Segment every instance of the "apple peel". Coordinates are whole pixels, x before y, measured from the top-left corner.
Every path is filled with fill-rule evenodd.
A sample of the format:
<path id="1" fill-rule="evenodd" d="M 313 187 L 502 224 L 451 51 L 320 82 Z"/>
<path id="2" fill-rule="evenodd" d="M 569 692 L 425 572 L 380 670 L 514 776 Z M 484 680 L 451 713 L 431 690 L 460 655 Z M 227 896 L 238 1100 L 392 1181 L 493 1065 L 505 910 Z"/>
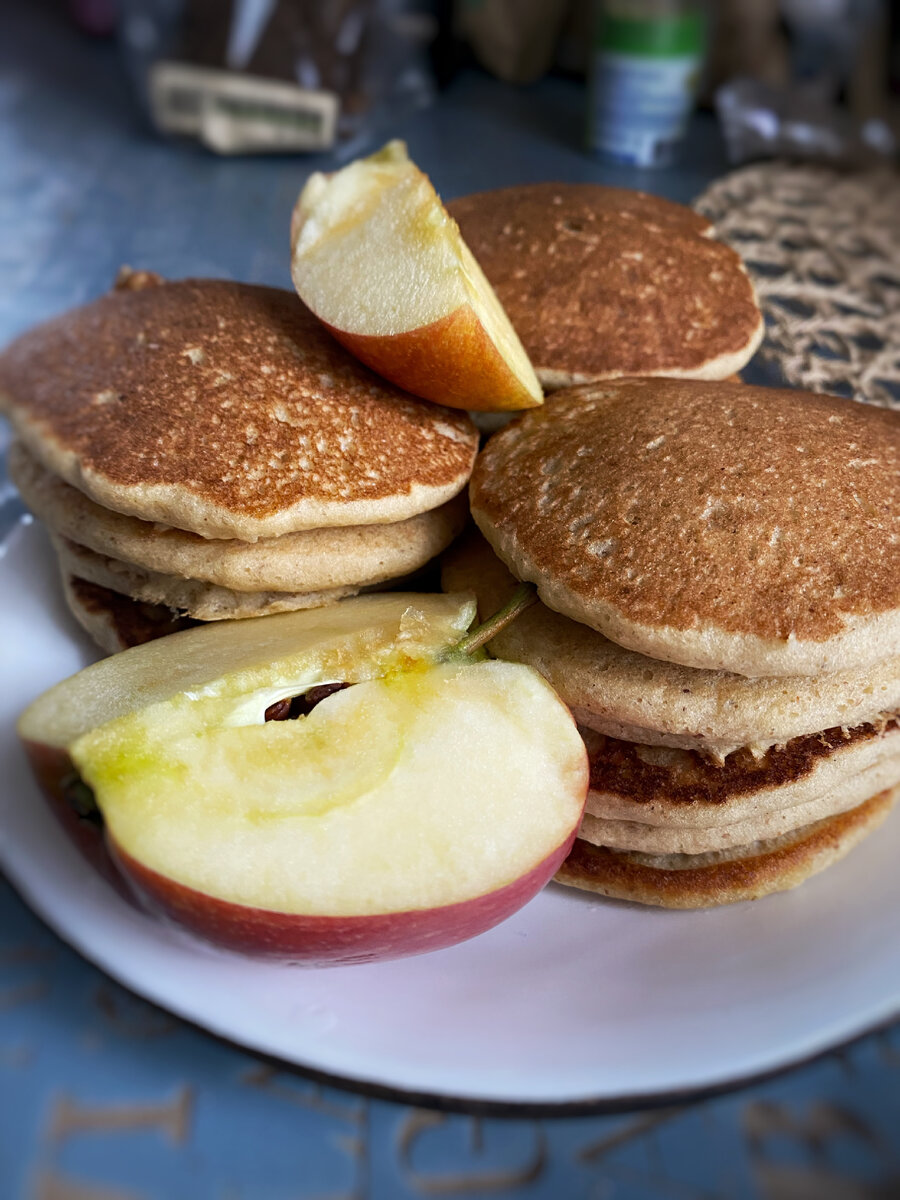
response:
<path id="1" fill-rule="evenodd" d="M 573 829 L 564 842 L 523 876 L 487 894 L 435 908 L 355 916 L 328 916 L 284 913 L 218 900 L 160 875 L 126 854 L 113 840 L 107 841 L 112 861 L 137 894 L 143 908 L 174 926 L 224 950 L 311 967 L 355 964 L 404 957 L 444 949 L 491 929 L 516 913 L 546 885 L 568 856 L 578 832 Z"/>

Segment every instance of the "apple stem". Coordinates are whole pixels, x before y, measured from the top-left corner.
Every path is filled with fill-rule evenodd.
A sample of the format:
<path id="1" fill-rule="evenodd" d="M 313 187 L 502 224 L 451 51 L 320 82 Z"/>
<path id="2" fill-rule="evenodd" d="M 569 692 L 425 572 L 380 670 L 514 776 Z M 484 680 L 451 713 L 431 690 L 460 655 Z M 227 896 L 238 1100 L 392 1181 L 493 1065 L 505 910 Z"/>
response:
<path id="1" fill-rule="evenodd" d="M 504 606 L 449 648 L 443 657 L 444 661 L 453 658 L 472 655 L 512 622 L 538 599 L 536 587 L 531 583 L 521 583 Z"/>

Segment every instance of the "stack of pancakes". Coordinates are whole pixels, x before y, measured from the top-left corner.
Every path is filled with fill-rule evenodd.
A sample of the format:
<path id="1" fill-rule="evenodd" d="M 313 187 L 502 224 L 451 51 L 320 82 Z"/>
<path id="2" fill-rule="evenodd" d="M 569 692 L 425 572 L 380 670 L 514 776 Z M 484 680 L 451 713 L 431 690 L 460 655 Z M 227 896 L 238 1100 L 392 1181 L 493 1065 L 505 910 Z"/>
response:
<path id="1" fill-rule="evenodd" d="M 452 201 L 447 207 L 507 312 L 546 391 L 583 382 L 627 376 L 661 376 L 721 380 L 740 370 L 751 358 L 763 336 L 764 324 L 751 280 L 737 252 L 715 239 L 712 223 L 693 210 L 652 195 L 593 184 L 542 183 L 474 194 Z"/>
<path id="2" fill-rule="evenodd" d="M 199 620 L 248 617 L 324 604 L 415 571 L 448 545 L 465 521 L 464 490 L 477 449 L 477 433 L 465 415 L 417 400 L 371 373 L 340 347 L 291 292 L 207 279 L 173 282 L 128 278 L 123 288 L 23 335 L 0 357 L 0 395 L 19 438 L 10 455 L 10 471 L 27 505 L 50 527 L 58 551 L 67 597 L 75 615 L 104 649 L 115 650 Z"/>
<path id="3" fill-rule="evenodd" d="M 644 379 L 564 390 L 490 439 L 477 462 L 471 485 L 472 514 L 489 544 L 475 535 L 450 554 L 443 579 L 447 589 L 474 588 L 486 613 L 507 598 L 516 578 L 534 581 L 542 600 L 494 639 L 491 652 L 538 668 L 573 709 L 591 757 L 591 789 L 580 837 L 558 877 L 562 882 L 620 898 L 673 907 L 697 907 L 757 897 L 795 884 L 838 858 L 885 817 L 900 786 L 900 428 L 896 414 L 834 398 L 727 383 L 698 383 Z"/>

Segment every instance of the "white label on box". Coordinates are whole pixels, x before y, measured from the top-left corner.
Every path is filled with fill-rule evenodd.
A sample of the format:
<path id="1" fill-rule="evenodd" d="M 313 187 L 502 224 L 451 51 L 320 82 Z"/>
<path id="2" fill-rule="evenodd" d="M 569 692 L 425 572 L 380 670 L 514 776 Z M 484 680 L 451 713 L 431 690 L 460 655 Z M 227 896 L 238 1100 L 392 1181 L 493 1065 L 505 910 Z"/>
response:
<path id="1" fill-rule="evenodd" d="M 220 154 L 324 150 L 334 145 L 339 107 L 338 96 L 332 92 L 308 90 L 287 82 L 173 61 L 159 61 L 149 71 L 149 95 L 153 120 L 162 132 L 194 136 L 212 150 Z"/>

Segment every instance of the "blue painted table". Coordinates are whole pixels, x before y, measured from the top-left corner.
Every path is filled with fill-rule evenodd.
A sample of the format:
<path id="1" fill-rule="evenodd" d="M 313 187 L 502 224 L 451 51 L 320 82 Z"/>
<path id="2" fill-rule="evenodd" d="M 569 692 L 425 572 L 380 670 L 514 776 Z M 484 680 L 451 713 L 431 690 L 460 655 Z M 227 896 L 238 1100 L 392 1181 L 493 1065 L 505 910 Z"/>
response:
<path id="1" fill-rule="evenodd" d="M 58 941 L 0 879 L 0 1200 L 395 1200 L 432 1196 L 509 1197 L 515 1200 L 726 1200 L 887 1200 L 900 1194 L 900 1027 L 884 1031 L 770 1083 L 702 1104 L 614 1116 L 555 1119 L 483 1118 L 426 1111 L 325 1087 L 214 1039 L 127 994 Z M 172 275 L 209 274 L 289 286 L 286 233 L 293 200 L 316 159 L 219 160 L 194 147 L 160 142 L 144 126 L 113 47 L 82 40 L 43 5 L 9 4 L 0 21 L 0 344 L 29 324 L 105 291 L 123 261 Z M 400 134 L 444 195 L 537 179 L 595 180 L 644 187 L 687 202 L 725 165 L 713 122 L 699 120 L 678 170 L 651 175 L 602 167 L 580 150 L 584 90 L 560 80 L 516 92 L 473 73 L 459 78 L 435 108 L 410 117 L 383 135 Z M 0 491 L 0 532 L 16 513 L 16 500 Z"/>

